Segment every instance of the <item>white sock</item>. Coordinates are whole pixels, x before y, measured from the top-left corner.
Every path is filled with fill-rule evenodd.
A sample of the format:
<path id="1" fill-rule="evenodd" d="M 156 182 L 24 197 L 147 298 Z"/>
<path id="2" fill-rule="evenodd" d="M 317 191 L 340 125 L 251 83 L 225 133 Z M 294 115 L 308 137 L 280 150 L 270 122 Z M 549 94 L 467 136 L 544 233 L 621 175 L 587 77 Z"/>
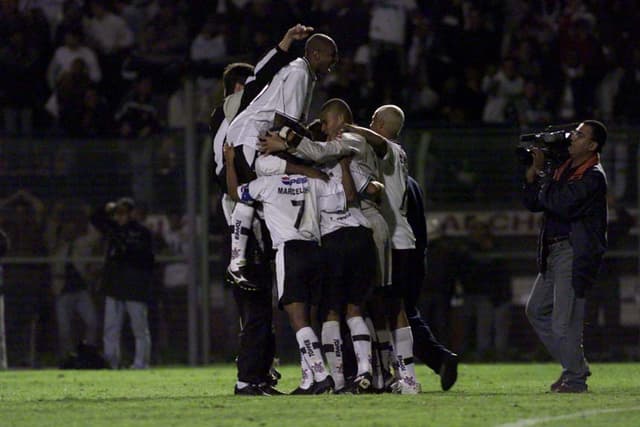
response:
<path id="1" fill-rule="evenodd" d="M 378 341 L 379 349 L 380 364 L 382 372 L 391 373 L 391 363 L 394 357 L 393 355 L 394 353 L 392 343 L 392 339 L 391 332 L 385 328 L 386 329 L 377 330 L 376 333 Z"/>
<path id="2" fill-rule="evenodd" d="M 323 351 L 330 369 L 331 375 L 335 383 L 335 389 L 338 390 L 345 386 L 345 381 L 343 367 L 343 362 L 342 341 L 340 331 L 340 325 L 338 321 L 325 321 L 322 326 L 321 338 L 322 336 Z"/>
<path id="3" fill-rule="evenodd" d="M 415 367 L 413 356 L 413 338 L 410 326 L 408 326 L 393 330 L 393 336 L 394 348 L 398 365 L 397 367 L 400 378 L 410 385 L 415 385 L 416 380 Z"/>
<path id="4" fill-rule="evenodd" d="M 300 388 L 307 390 L 313 385 L 314 381 L 312 372 L 307 363 L 302 353 L 301 354 L 301 375 Z"/>
<path id="5" fill-rule="evenodd" d="M 321 346 L 316 335 L 311 327 L 307 326 L 302 328 L 296 332 L 296 337 L 302 357 L 310 369 L 314 380 L 317 382 L 323 381 L 329 375 L 324 365 L 321 352 Z"/>
<path id="6" fill-rule="evenodd" d="M 350 318 L 346 321 L 349 327 L 357 360 L 358 370 L 357 375 L 361 375 L 365 373 L 372 373 L 371 359 L 372 357 L 371 336 L 362 316 L 355 316 Z"/>
<path id="7" fill-rule="evenodd" d="M 232 270 L 236 270 L 240 267 L 246 265 L 246 249 L 250 231 L 252 226 L 252 222 L 254 213 L 254 208 L 246 204 L 238 203 L 235 208 L 232 214 L 231 221 L 232 232 L 231 237 L 231 257 L 229 265 Z"/>

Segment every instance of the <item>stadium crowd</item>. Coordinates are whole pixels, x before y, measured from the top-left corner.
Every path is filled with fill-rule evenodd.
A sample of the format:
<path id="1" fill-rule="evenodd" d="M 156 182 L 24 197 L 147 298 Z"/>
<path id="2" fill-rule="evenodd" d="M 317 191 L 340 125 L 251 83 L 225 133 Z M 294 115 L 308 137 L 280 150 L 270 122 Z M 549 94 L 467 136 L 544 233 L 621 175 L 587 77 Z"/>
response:
<path id="1" fill-rule="evenodd" d="M 117 135 L 129 138 L 146 135 L 161 127 L 180 127 L 185 123 L 182 84 L 186 76 L 196 76 L 199 121 L 205 123 L 212 106 L 220 99 L 219 80 L 223 66 L 236 59 L 254 63 L 292 23 L 303 22 L 333 36 L 340 48 L 340 61 L 334 74 L 323 80 L 319 100 L 340 96 L 351 104 L 357 121 L 368 118 L 371 106 L 391 102 L 403 105 L 410 123 L 435 123 L 456 125 L 503 124 L 525 126 L 553 122 L 570 122 L 583 115 L 621 122 L 636 120 L 639 88 L 638 5 L 635 1 L 575 0 L 428 1 L 326 0 L 232 0 L 202 1 L 132 0 L 124 1 L 80 0 L 48 1 L 2 0 L 0 12 L 0 99 L 5 133 L 18 134 L 55 130 L 71 136 Z"/>

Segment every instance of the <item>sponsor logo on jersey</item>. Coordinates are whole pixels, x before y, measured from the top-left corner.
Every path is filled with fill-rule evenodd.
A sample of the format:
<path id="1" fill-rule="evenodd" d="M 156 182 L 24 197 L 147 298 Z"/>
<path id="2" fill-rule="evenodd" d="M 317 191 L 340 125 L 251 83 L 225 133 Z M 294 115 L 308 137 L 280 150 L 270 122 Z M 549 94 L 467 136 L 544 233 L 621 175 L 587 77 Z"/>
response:
<path id="1" fill-rule="evenodd" d="M 285 175 L 281 177 L 281 180 L 282 184 L 287 185 L 300 184 L 304 184 L 308 182 L 308 178 L 304 176 L 294 177 L 290 177 L 286 175 Z"/>

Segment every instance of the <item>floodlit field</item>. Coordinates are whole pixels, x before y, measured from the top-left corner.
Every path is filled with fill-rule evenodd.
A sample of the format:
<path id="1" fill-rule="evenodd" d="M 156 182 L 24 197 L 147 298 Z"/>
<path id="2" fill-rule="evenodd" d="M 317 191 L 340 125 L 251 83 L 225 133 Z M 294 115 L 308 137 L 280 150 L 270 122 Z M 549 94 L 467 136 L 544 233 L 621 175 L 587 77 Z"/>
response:
<path id="1" fill-rule="evenodd" d="M 233 365 L 215 365 L 204 368 L 160 368 L 143 371 L 126 370 L 120 371 L 0 371 L 0 426 L 252 426 L 501 426 L 640 426 L 640 364 L 593 364 L 589 394 L 565 395 L 547 393 L 548 385 L 560 375 L 557 366 L 549 364 L 495 364 L 461 365 L 459 381 L 450 392 L 442 393 L 439 388 L 438 377 L 421 366 L 418 371 L 424 391 L 419 396 L 384 395 L 346 396 L 338 395 L 263 397 L 235 397 L 232 393 L 235 371 Z M 279 387 L 283 390 L 291 390 L 297 385 L 298 371 L 295 366 L 281 368 L 284 377 Z"/>

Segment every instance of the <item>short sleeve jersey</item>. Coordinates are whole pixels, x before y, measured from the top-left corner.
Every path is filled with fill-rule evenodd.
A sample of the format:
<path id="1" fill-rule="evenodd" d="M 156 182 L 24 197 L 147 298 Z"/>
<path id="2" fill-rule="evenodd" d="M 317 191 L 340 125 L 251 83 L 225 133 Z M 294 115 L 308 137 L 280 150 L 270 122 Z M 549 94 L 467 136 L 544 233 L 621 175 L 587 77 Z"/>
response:
<path id="1" fill-rule="evenodd" d="M 392 249 L 415 249 L 415 237 L 407 219 L 407 193 L 408 165 L 406 153 L 400 145 L 391 141 L 387 141 L 388 150 L 385 156 L 380 160 L 380 172 L 383 177 L 385 188 L 382 200 L 381 211 L 383 216 L 387 222 L 392 239 Z"/>
<path id="2" fill-rule="evenodd" d="M 320 241 L 319 213 L 321 209 L 326 210 L 336 210 L 342 208 L 346 205 L 343 187 L 331 181 L 327 183 L 321 180 L 308 178 L 301 175 L 278 175 L 260 177 L 238 188 L 238 196 L 242 202 L 259 201 L 263 203 L 265 220 L 273 241 L 273 247 L 277 248 L 287 241 L 294 240 L 301 240 Z"/>

